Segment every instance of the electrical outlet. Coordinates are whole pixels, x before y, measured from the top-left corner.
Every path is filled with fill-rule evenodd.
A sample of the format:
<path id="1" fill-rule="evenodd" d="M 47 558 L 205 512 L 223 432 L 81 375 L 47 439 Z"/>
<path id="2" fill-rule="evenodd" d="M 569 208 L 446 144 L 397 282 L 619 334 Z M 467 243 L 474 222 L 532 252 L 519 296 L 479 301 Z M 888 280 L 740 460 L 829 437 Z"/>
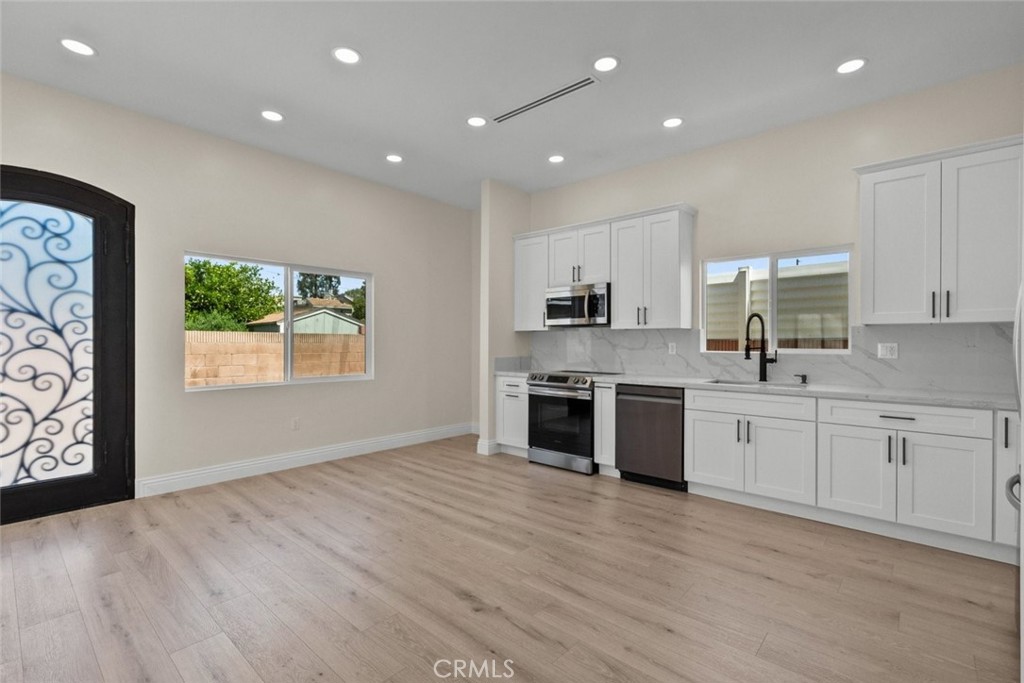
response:
<path id="1" fill-rule="evenodd" d="M 877 347 L 877 357 L 880 359 L 898 359 L 899 356 L 898 351 L 898 343 L 879 343 Z"/>
<path id="2" fill-rule="evenodd" d="M 668 353 L 671 355 L 676 355 L 677 353 L 677 348 L 676 343 L 670 342 L 668 345 Z"/>
<path id="3" fill-rule="evenodd" d="M 294 431 L 298 431 L 300 428 L 300 422 L 299 418 L 296 417 L 291 419 L 291 430 Z"/>

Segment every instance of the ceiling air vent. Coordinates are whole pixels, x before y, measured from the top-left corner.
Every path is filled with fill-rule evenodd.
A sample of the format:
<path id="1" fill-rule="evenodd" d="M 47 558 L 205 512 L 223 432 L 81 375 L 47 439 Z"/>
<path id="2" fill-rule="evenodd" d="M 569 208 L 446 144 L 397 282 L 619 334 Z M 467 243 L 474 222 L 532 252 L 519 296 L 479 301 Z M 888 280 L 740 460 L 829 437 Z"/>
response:
<path id="1" fill-rule="evenodd" d="M 582 89 L 597 82 L 595 78 L 589 76 L 585 78 L 558 89 L 540 98 L 504 113 L 494 118 L 495 123 L 501 123 L 543 105 Z"/>

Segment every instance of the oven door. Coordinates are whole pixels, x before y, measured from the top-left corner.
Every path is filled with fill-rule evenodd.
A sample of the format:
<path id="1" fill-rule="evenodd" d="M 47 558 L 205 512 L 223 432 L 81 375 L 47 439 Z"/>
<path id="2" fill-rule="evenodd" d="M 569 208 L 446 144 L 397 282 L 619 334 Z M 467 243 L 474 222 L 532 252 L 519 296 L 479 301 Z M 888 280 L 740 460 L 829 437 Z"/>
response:
<path id="1" fill-rule="evenodd" d="M 593 460 L 593 402 L 591 393 L 565 389 L 530 387 L 528 399 L 528 444 L 531 450 L 535 449 Z"/>

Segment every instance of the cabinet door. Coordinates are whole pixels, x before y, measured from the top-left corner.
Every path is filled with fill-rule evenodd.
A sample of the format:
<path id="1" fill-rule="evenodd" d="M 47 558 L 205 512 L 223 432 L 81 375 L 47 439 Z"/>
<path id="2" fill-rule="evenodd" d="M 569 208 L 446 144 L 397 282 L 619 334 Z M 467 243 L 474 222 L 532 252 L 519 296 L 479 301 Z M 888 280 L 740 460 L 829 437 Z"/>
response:
<path id="1" fill-rule="evenodd" d="M 497 439 L 501 444 L 527 449 L 528 431 L 528 394 L 499 392 L 498 413 L 496 421 L 498 434 Z"/>
<path id="2" fill-rule="evenodd" d="M 644 230 L 642 217 L 615 222 L 611 224 L 611 303 L 611 328 L 636 328 L 641 326 L 641 315 L 644 293 Z"/>
<path id="3" fill-rule="evenodd" d="M 643 304 L 646 308 L 641 317 L 645 328 L 678 328 L 682 326 L 681 311 L 681 237 L 678 210 L 644 217 L 644 257 Z"/>
<path id="4" fill-rule="evenodd" d="M 615 467 L 615 452 L 616 400 L 614 387 L 608 386 L 595 386 L 594 393 L 594 415 L 595 419 L 594 432 L 594 442 L 595 462 L 600 465 Z"/>
<path id="5" fill-rule="evenodd" d="M 1013 320 L 1016 298 L 1020 282 L 1021 226 L 1021 145 L 961 156 L 942 161 L 941 317 L 952 322 L 1008 322 Z"/>
<path id="6" fill-rule="evenodd" d="M 940 162 L 932 162 L 866 174 L 860 180 L 861 261 L 861 321 L 866 324 L 938 322 L 940 279 Z"/>
<path id="7" fill-rule="evenodd" d="M 578 283 L 576 267 L 580 264 L 578 257 L 578 232 L 576 228 L 548 235 L 549 251 L 548 265 L 549 267 L 548 282 L 551 287 L 570 285 Z"/>
<path id="8" fill-rule="evenodd" d="M 892 430 L 843 425 L 818 424 L 817 506 L 887 521 L 896 521 L 897 432 Z"/>
<path id="9" fill-rule="evenodd" d="M 994 520 L 994 542 L 1015 546 L 1019 543 L 1018 529 L 1020 517 L 1018 512 L 1006 498 L 1005 487 L 1006 480 L 1020 471 L 1020 420 L 1018 412 L 998 411 L 996 415 L 995 471 L 993 493 L 993 499 L 995 511 Z"/>
<path id="10" fill-rule="evenodd" d="M 716 413 L 690 410 L 684 413 L 684 479 L 689 482 L 701 483 L 740 491 L 744 490 L 744 463 L 743 416 L 725 413 Z"/>
<path id="11" fill-rule="evenodd" d="M 545 317 L 545 295 L 548 279 L 548 235 L 516 239 L 514 249 L 514 289 L 514 330 L 519 331 L 546 330 Z"/>
<path id="12" fill-rule="evenodd" d="M 580 266 L 579 281 L 587 284 L 606 283 L 610 281 L 610 223 L 581 228 L 578 232 L 578 247 L 579 251 L 578 262 Z"/>
<path id="13" fill-rule="evenodd" d="M 771 418 L 747 417 L 745 427 L 745 492 L 811 505 L 816 503 L 816 436 L 815 423 Z"/>
<path id="14" fill-rule="evenodd" d="M 899 463 L 897 478 L 897 519 L 899 523 L 985 540 L 992 540 L 993 440 L 918 433 L 898 432 L 898 445 Z"/>

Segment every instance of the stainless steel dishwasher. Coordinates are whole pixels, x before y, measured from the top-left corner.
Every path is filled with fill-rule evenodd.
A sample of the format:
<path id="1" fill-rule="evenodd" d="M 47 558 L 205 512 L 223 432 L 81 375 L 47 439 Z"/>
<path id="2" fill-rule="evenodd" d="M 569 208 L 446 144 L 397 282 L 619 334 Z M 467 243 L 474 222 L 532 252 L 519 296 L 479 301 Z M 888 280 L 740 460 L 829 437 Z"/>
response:
<path id="1" fill-rule="evenodd" d="M 677 388 L 619 384 L 616 389 L 616 466 L 623 479 L 685 491 L 687 488 L 683 470 L 683 388 Z"/>

